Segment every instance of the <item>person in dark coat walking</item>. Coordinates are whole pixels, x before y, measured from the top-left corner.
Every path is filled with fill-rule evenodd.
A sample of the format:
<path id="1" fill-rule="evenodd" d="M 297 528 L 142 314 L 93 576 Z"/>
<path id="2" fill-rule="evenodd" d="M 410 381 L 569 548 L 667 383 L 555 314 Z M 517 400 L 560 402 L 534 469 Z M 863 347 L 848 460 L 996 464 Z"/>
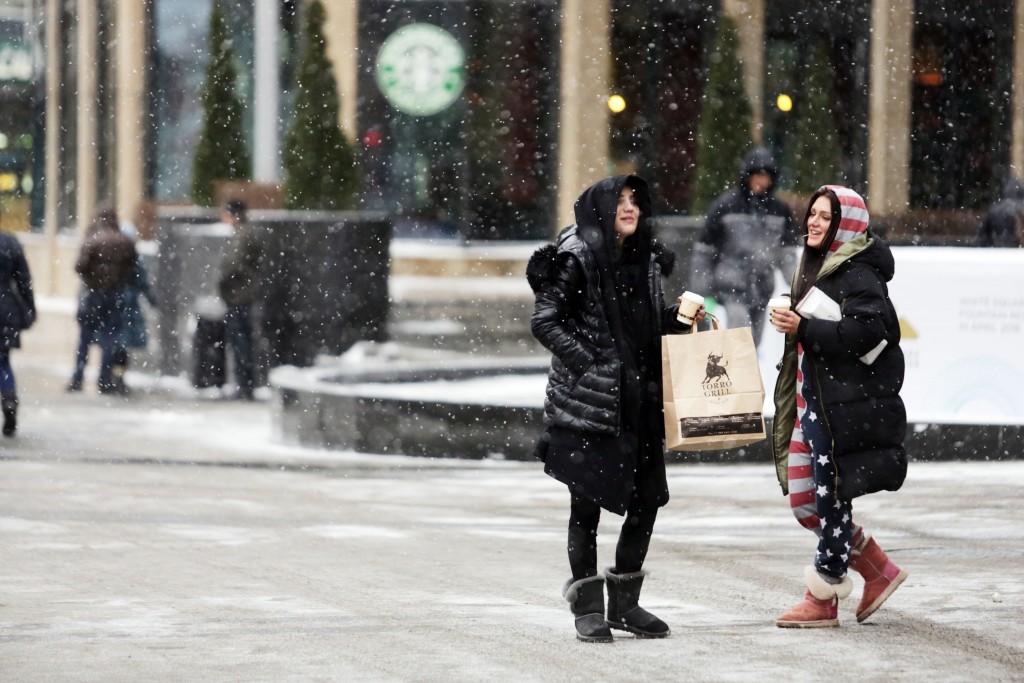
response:
<path id="1" fill-rule="evenodd" d="M 153 308 L 157 308 L 157 301 L 149 281 L 148 270 L 145 266 L 143 258 L 140 254 L 136 261 L 136 266 L 125 287 L 124 294 L 123 323 L 114 360 L 113 376 L 115 385 L 123 393 L 127 393 L 125 378 L 130 362 L 130 354 L 132 349 L 145 349 L 148 344 L 148 337 L 146 321 L 141 302 L 144 297 Z M 135 243 L 137 238 L 137 230 L 133 224 L 128 223 L 121 225 L 121 231 Z"/>
<path id="2" fill-rule="evenodd" d="M 741 160 L 738 186 L 720 195 L 709 207 L 704 227 L 695 244 L 691 264 L 691 285 L 695 291 L 714 297 L 724 307 L 730 328 L 750 326 L 755 344 L 761 341 L 767 303 L 775 288 L 775 270 L 779 267 L 785 280 L 791 279 L 795 265 L 795 247 L 800 242 L 796 222 L 788 206 L 773 194 L 779 171 L 775 161 L 768 149 L 755 147 Z"/>
<path id="3" fill-rule="evenodd" d="M 983 218 L 977 237 L 977 246 L 988 247 L 1020 248 L 1024 246 L 1024 195 L 1024 185 L 1015 176 L 1008 176 L 1004 181 L 1000 199 L 991 205 Z"/>
<path id="4" fill-rule="evenodd" d="M 78 311 L 80 334 L 73 373 L 67 388 L 69 392 L 81 391 L 90 344 L 97 343 L 101 348 L 101 359 L 97 390 L 102 394 L 124 394 L 124 386 L 114 381 L 113 372 L 115 357 L 118 350 L 124 322 L 124 290 L 136 268 L 137 254 L 134 242 L 120 231 L 116 210 L 112 206 L 104 205 L 97 209 L 79 252 L 75 267 L 82 280 L 83 288 Z"/>
<path id="5" fill-rule="evenodd" d="M 579 640 L 605 642 L 613 640 L 609 627 L 631 632 L 640 637 L 666 637 L 671 631 L 664 622 L 637 605 L 646 570 L 642 570 L 658 510 L 669 498 L 665 469 L 661 382 L 660 335 L 688 331 L 690 327 L 676 320 L 677 306 L 665 306 L 661 279 L 674 265 L 674 254 L 652 239 L 652 205 L 647 182 L 635 175 L 608 178 L 583 191 L 575 205 L 576 224 L 563 230 L 555 242 L 539 249 L 528 262 L 527 277 L 536 297 L 531 332 L 553 355 L 545 402 L 546 429 L 534 454 L 545 463 L 545 473 L 568 486 L 570 495 L 568 554 L 572 576 L 563 587 L 563 596 L 571 604 Z M 618 542 L 614 567 L 598 572 L 596 538 L 601 509 L 625 516 Z M 606 582 L 609 601 L 605 617 L 604 589 Z M 702 306 L 696 319 L 705 318 Z"/>
<path id="6" fill-rule="evenodd" d="M 0 402 L 3 418 L 2 432 L 4 436 L 13 436 L 16 430 L 19 401 L 17 393 L 16 381 L 9 357 L 11 349 L 20 348 L 20 333 L 34 323 L 36 314 L 31 275 L 22 247 L 15 237 L 6 233 L 0 233 Z"/>
<path id="7" fill-rule="evenodd" d="M 218 292 L 227 307 L 225 319 L 227 341 L 232 351 L 237 388 L 236 399 L 249 400 L 254 399 L 255 379 L 253 345 L 252 307 L 260 288 L 260 274 L 263 255 L 262 246 L 246 220 L 246 206 L 241 200 L 229 200 L 225 205 L 221 215 L 222 220 L 232 227 L 232 235 L 227 245 L 221 263 L 218 285 Z"/>
<path id="8" fill-rule="evenodd" d="M 853 586 L 846 569 L 852 568 L 864 578 L 864 592 L 856 613 L 858 623 L 870 617 L 907 577 L 907 573 L 891 561 L 875 540 L 853 520 L 852 499 L 871 492 L 900 489 L 906 475 L 907 461 L 903 445 L 906 429 L 906 412 L 899 394 L 904 378 L 904 358 L 900 346 L 900 325 L 886 286 L 894 274 L 894 259 L 889 248 L 867 229 L 868 213 L 863 199 L 855 191 L 839 186 L 823 186 L 813 195 L 804 220 L 805 246 L 792 288 L 793 310 L 772 310 L 772 326 L 786 335 L 784 355 L 775 391 L 776 411 L 773 430 L 773 451 L 780 484 L 799 523 L 818 535 L 817 554 L 804 572 L 807 588 L 804 600 L 778 618 L 778 627 L 838 627 L 838 600 L 848 596 Z M 839 313 L 812 316 L 800 302 L 814 289 L 813 295 L 829 297 Z"/>

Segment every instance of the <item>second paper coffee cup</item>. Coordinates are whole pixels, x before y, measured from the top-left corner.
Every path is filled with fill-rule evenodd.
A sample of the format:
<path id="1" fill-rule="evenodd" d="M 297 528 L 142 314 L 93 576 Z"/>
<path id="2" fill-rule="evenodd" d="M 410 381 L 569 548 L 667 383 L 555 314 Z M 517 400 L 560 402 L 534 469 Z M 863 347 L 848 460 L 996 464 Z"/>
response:
<path id="1" fill-rule="evenodd" d="M 679 304 L 677 315 L 677 321 L 690 325 L 694 324 L 696 314 L 704 303 L 704 297 L 693 292 L 685 291 Z"/>

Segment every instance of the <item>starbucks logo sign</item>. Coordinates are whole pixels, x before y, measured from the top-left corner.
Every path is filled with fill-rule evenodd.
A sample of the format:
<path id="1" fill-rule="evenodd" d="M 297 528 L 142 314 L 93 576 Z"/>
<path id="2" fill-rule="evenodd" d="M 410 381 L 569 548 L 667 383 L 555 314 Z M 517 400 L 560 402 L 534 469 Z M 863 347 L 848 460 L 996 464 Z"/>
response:
<path id="1" fill-rule="evenodd" d="M 416 23 L 402 27 L 386 38 L 379 51 L 376 64 L 376 80 L 381 91 L 390 104 L 400 111 L 417 116 L 427 116 L 439 113 L 453 104 L 459 96 L 464 86 L 464 70 L 465 54 L 459 42 L 448 32 L 434 25 L 422 23 Z"/>

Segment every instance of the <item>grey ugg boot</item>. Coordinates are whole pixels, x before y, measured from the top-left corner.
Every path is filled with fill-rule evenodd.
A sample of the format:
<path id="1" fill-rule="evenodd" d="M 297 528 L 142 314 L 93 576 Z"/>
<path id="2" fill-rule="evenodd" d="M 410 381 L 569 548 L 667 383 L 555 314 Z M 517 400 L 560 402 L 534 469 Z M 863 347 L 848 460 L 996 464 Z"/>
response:
<path id="1" fill-rule="evenodd" d="M 18 400 L 16 396 L 4 396 L 0 402 L 2 406 L 3 423 L 2 430 L 3 435 L 10 437 L 15 433 L 17 424 L 17 416 Z"/>
<path id="2" fill-rule="evenodd" d="M 607 622 L 611 628 L 627 631 L 641 638 L 661 638 L 669 636 L 671 632 L 667 624 L 638 605 L 639 598 L 646 570 L 628 573 L 617 573 L 614 568 L 608 568 L 605 573 L 609 599 L 608 603 Z"/>
<path id="3" fill-rule="evenodd" d="M 613 638 L 604 617 L 604 577 L 599 575 L 574 581 L 570 578 L 563 588 L 562 593 L 575 616 L 575 625 L 578 639 L 585 642 L 612 642 Z"/>

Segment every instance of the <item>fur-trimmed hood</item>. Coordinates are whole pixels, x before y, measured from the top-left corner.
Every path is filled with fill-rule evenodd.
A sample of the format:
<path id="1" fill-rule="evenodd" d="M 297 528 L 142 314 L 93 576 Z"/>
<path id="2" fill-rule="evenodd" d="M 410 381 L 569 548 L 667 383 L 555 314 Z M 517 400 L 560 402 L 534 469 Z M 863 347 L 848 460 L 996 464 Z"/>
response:
<path id="1" fill-rule="evenodd" d="M 526 276 L 529 284 L 534 292 L 539 291 L 543 284 L 551 279 L 556 261 L 557 251 L 557 246 L 553 243 L 542 246 L 531 255 L 526 268 Z"/>

